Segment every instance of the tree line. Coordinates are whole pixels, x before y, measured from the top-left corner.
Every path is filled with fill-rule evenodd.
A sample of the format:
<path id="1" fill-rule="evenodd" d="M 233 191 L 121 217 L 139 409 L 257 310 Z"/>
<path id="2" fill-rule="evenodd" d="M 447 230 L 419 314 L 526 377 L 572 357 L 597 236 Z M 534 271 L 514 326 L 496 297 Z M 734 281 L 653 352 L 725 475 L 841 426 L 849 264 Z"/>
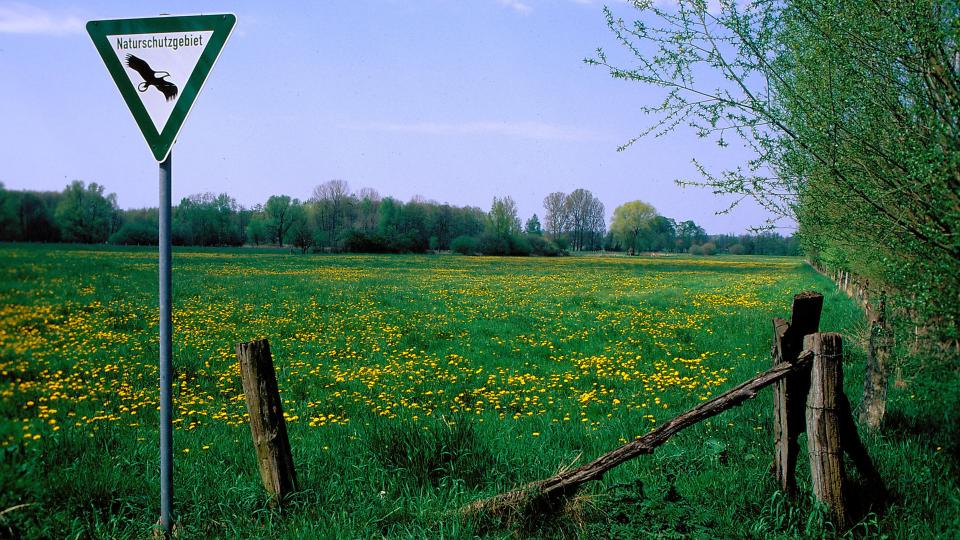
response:
<path id="1" fill-rule="evenodd" d="M 368 188 L 352 191 L 344 180 L 332 180 L 317 186 L 306 201 L 286 195 L 271 195 L 265 202 L 247 209 L 227 194 L 200 193 L 184 197 L 172 210 L 172 243 L 183 246 L 288 246 L 303 252 L 416 253 L 447 250 L 464 254 L 557 256 L 576 251 L 672 252 L 711 255 L 717 253 L 781 255 L 797 255 L 797 240 L 776 235 L 709 235 L 693 221 L 679 221 L 659 215 L 649 204 L 637 200 L 617 207 L 609 231 L 606 226 L 605 207 L 588 189 L 550 193 L 544 200 L 544 222 L 535 214 L 522 221 L 515 201 L 509 196 L 494 198 L 488 211 L 472 206 L 458 207 L 417 197 L 405 203 Z M 158 241 L 158 209 L 152 208 L 121 210 L 115 194 L 107 194 L 103 185 L 73 181 L 61 192 L 12 191 L 0 187 L 0 241 L 103 243 L 126 245 L 156 245 Z"/>

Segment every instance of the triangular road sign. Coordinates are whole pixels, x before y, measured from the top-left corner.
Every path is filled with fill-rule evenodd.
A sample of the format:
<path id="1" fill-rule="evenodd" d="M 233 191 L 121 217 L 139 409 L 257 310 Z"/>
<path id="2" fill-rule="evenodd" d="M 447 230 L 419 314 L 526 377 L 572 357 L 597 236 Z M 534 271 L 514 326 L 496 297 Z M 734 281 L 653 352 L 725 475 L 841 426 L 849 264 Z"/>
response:
<path id="1" fill-rule="evenodd" d="M 208 75 L 235 25 L 236 17 L 231 14 L 218 14 L 90 21 L 86 26 L 88 32 L 157 161 L 165 160 Z"/>

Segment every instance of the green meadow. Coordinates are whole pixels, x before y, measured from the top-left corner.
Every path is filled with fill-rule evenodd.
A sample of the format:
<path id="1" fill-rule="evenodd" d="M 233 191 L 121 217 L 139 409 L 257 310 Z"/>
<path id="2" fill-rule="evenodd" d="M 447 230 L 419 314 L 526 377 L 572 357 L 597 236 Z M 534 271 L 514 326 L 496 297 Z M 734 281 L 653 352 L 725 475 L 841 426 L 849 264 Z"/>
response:
<path id="1" fill-rule="evenodd" d="M 804 451 L 800 468 L 801 499 L 791 502 L 778 493 L 769 469 L 773 458 L 771 391 L 679 434 L 652 455 L 634 459 L 584 491 L 560 515 L 528 516 L 504 525 L 463 518 L 456 511 L 463 505 L 588 461 L 770 367 L 771 317 L 788 317 L 792 295 L 808 289 L 825 294 L 822 330 L 844 333 L 846 390 L 855 405 L 862 387 L 864 320 L 859 307 L 798 258 L 581 256 L 560 258 L 518 257 L 307 255 L 243 249 L 174 251 L 175 504 L 180 538 L 576 537 L 593 538 L 821 538 L 835 535 L 824 511 L 811 502 Z M 159 513 L 157 320 L 157 258 L 155 250 L 0 244 L 0 538 L 142 538 L 150 535 Z M 848 537 L 946 538 L 960 530 L 956 371 L 909 366 L 902 382 L 891 386 L 888 425 L 881 435 L 863 435 L 891 494 L 886 505 L 866 514 Z M 270 506 L 259 477 L 233 345 L 259 338 L 269 338 L 301 488 L 281 514 Z"/>

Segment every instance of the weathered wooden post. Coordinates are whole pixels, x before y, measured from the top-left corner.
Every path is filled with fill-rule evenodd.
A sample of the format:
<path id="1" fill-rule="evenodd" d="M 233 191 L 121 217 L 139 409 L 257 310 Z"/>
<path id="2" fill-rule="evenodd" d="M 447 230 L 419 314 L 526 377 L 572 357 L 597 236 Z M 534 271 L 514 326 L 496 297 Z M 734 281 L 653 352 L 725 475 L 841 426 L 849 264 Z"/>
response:
<path id="1" fill-rule="evenodd" d="M 811 383 L 806 406 L 806 415 L 808 450 L 810 461 L 813 492 L 816 498 L 829 507 L 835 523 L 841 529 L 848 525 L 850 516 L 847 498 L 847 479 L 844 468 L 841 434 L 842 419 L 843 412 L 842 367 L 842 341 L 839 333 L 819 333 L 805 336 L 804 349 L 814 353 L 811 369 Z"/>
<path id="2" fill-rule="evenodd" d="M 791 496 L 796 495 L 796 482 L 795 471 L 799 452 L 798 435 L 805 430 L 805 419 L 804 408 L 810 383 L 809 368 L 775 383 L 774 390 L 774 427 L 775 449 L 774 472 L 781 490 Z M 774 366 L 785 362 L 794 363 L 803 349 L 804 336 L 818 331 L 824 297 L 817 292 L 800 292 L 794 297 L 790 322 L 778 317 L 773 320 L 774 329 L 773 360 Z"/>
<path id="3" fill-rule="evenodd" d="M 266 489 L 273 497 L 275 505 L 281 506 L 288 495 L 297 490 L 297 481 L 276 378 L 268 341 L 265 339 L 236 345 L 236 352 L 240 367 L 242 383 L 249 415 L 252 436 L 256 451 L 260 473 Z"/>
<path id="4" fill-rule="evenodd" d="M 886 315 L 886 301 L 885 292 L 877 292 L 878 300 L 875 306 L 867 306 L 869 318 L 869 338 L 863 396 L 859 412 L 859 421 L 872 430 L 878 430 L 884 417 L 889 377 L 889 363 L 891 343 L 891 334 Z"/>

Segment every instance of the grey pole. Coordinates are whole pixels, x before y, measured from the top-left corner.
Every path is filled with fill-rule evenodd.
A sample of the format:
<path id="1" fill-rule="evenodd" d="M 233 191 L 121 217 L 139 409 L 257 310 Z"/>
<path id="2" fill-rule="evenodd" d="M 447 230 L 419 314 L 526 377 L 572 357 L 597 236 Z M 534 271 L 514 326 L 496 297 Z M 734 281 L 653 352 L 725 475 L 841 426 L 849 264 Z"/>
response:
<path id="1" fill-rule="evenodd" d="M 161 503 L 161 523 L 165 537 L 169 538 L 172 532 L 173 496 L 172 423 L 172 394 L 171 390 L 172 374 L 171 352 L 172 336 L 171 308 L 172 304 L 171 285 L 171 171 L 172 151 L 159 166 L 159 296 L 160 318 L 159 322 L 160 338 L 159 350 L 160 396 L 160 473 Z"/>

